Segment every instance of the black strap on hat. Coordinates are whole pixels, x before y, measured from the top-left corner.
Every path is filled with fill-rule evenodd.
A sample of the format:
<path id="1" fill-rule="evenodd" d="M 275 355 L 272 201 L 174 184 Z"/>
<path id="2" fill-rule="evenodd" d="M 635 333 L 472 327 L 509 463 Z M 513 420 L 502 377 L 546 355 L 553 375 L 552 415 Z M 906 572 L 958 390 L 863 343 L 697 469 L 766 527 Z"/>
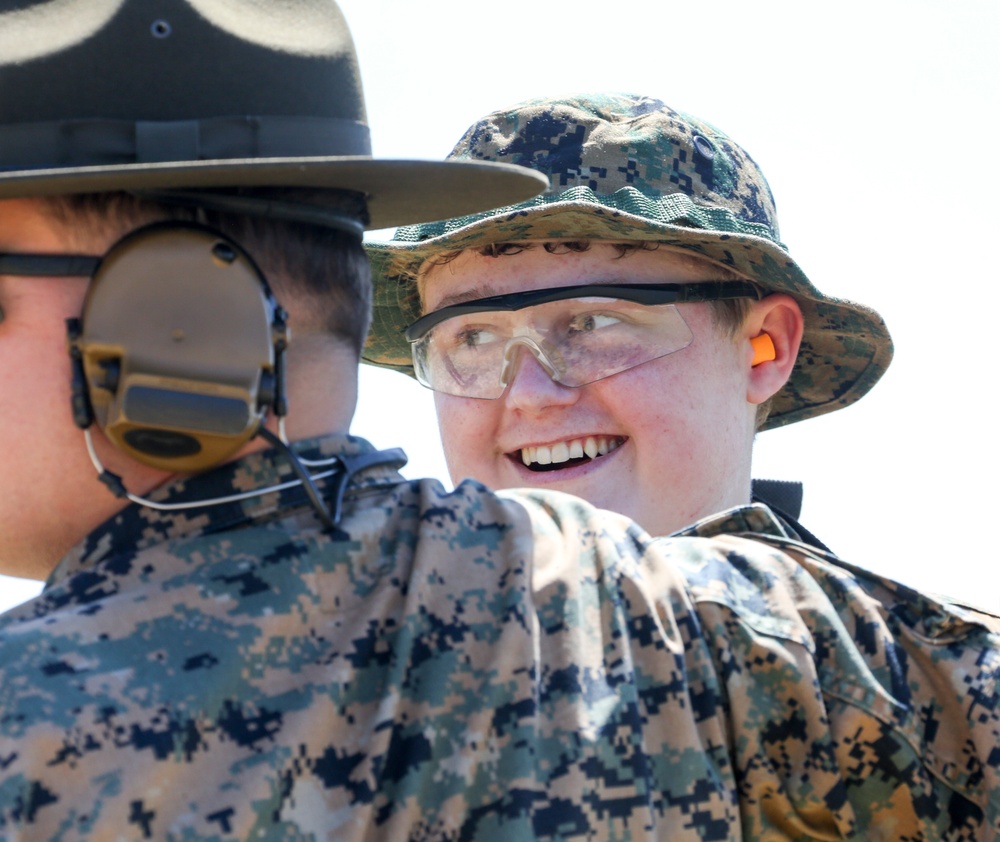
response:
<path id="1" fill-rule="evenodd" d="M 242 116 L 159 121 L 147 120 L 81 119 L 0 125 L 0 160 L 5 170 L 77 166 L 136 164 L 177 161 L 327 156 L 335 149 L 338 156 L 370 156 L 370 133 L 367 125 L 345 118 L 271 115 L 264 117 Z"/>

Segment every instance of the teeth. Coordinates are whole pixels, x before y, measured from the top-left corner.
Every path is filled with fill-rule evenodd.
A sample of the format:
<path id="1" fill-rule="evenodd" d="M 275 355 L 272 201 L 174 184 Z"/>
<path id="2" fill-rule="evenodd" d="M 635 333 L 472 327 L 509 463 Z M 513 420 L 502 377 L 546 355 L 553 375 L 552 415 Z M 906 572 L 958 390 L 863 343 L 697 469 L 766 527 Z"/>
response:
<path id="1" fill-rule="evenodd" d="M 573 459 L 579 459 L 585 455 L 592 458 L 609 453 L 621 445 L 620 439 L 613 437 L 596 437 L 590 436 L 583 439 L 576 439 L 564 442 L 560 442 L 550 446 L 534 446 L 521 449 L 521 458 L 524 465 L 529 466 L 533 464 L 546 465 L 563 463 Z"/>

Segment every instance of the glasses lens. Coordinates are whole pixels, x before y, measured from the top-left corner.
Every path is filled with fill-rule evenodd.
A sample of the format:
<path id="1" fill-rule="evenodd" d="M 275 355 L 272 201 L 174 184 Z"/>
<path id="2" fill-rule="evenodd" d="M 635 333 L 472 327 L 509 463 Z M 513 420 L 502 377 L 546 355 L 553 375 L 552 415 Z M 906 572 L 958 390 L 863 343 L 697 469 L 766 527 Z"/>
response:
<path id="1" fill-rule="evenodd" d="M 456 315 L 437 324 L 412 345 L 417 380 L 433 390 L 466 397 L 495 399 L 506 389 L 506 373 L 517 366 L 505 366 L 505 357 L 518 352 L 518 345 L 542 360 L 556 381 L 571 388 L 593 382 L 683 349 L 692 341 L 692 334 L 674 304 L 646 305 L 612 298 L 580 297 L 531 306 L 514 312 L 481 312 Z"/>

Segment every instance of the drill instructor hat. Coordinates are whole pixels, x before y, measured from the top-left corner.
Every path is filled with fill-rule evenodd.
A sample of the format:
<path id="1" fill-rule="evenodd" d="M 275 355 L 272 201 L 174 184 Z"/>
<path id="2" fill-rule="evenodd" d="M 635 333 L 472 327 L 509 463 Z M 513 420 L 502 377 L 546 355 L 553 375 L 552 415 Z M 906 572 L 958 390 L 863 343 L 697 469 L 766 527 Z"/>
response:
<path id="1" fill-rule="evenodd" d="M 379 228 L 470 213 L 525 199 L 544 188 L 544 179 L 524 168 L 473 161 L 446 162 L 373 160 L 356 54 L 345 19 L 334 0 L 21 0 L 0 13 L 0 198 L 112 191 L 261 187 L 305 187 L 359 192 L 367 198 L 370 227 Z"/>
<path id="2" fill-rule="evenodd" d="M 442 254 L 502 242 L 572 239 L 663 243 L 711 259 L 756 282 L 764 292 L 786 292 L 795 298 L 804 313 L 805 327 L 801 349 L 788 383 L 773 398 L 771 412 L 762 429 L 774 428 L 841 408 L 861 398 L 886 371 L 894 349 L 882 317 L 866 306 L 824 295 L 814 287 L 780 241 L 773 197 L 761 171 L 747 153 L 717 128 L 647 97 L 627 95 L 584 95 L 534 100 L 489 115 L 469 129 L 448 158 L 454 160 L 495 161 L 528 166 L 545 174 L 550 184 L 544 195 L 492 211 L 398 229 L 390 243 L 367 243 L 374 281 L 374 311 L 364 361 L 413 375 L 411 352 L 402 331 L 421 315 L 416 279 L 428 260 Z"/>

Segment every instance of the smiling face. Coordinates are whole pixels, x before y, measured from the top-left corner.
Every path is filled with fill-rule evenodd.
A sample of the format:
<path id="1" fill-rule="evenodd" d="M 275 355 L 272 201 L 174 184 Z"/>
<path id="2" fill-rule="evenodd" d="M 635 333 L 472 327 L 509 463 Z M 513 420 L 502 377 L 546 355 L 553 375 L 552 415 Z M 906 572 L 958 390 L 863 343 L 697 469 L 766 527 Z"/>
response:
<path id="1" fill-rule="evenodd" d="M 754 301 L 745 326 L 734 337 L 718 324 L 708 303 L 689 303 L 676 305 L 694 338 L 684 349 L 574 389 L 554 382 L 531 352 L 517 350 L 513 376 L 502 396 L 492 401 L 434 393 L 445 455 L 454 482 L 470 476 L 496 489 L 529 486 L 561 490 L 630 516 L 653 534 L 668 534 L 704 516 L 748 501 L 756 404 L 765 398 L 750 363 L 750 338 L 759 332 L 766 308 Z M 586 251 L 547 250 L 539 244 L 494 256 L 466 250 L 448 263 L 431 266 L 421 280 L 426 313 L 453 302 L 534 289 L 593 283 L 681 283 L 720 279 L 718 267 L 666 248 L 621 252 L 609 243 L 594 243 Z"/>

